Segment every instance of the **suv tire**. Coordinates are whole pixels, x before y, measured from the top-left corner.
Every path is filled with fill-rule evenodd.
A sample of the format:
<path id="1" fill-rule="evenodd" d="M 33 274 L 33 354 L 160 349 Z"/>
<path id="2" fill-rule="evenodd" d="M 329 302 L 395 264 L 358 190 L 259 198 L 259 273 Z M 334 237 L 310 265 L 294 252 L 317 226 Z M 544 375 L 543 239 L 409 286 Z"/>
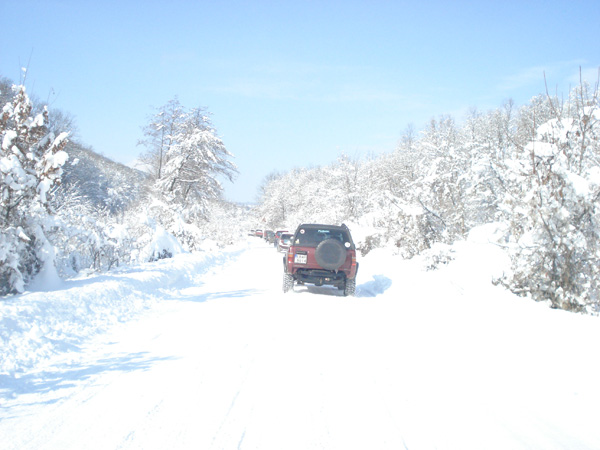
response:
<path id="1" fill-rule="evenodd" d="M 284 272 L 283 277 L 283 292 L 285 293 L 293 289 L 294 280 L 292 275 Z"/>
<path id="2" fill-rule="evenodd" d="M 344 288 L 344 296 L 353 296 L 355 295 L 356 285 L 356 280 L 355 278 L 353 279 L 347 279 Z"/>
<path id="3" fill-rule="evenodd" d="M 335 239 L 326 239 L 317 246 L 315 250 L 315 258 L 318 264 L 323 268 L 329 270 L 336 270 L 342 266 L 346 259 L 346 249 L 342 243 Z"/>

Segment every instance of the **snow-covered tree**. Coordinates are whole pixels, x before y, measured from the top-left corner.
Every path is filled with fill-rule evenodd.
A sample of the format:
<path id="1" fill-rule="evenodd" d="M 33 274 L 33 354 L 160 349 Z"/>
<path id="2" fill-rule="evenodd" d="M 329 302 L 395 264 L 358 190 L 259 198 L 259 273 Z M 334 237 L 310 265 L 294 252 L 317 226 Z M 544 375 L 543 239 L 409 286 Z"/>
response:
<path id="1" fill-rule="evenodd" d="M 212 125 L 207 111 L 203 108 L 185 109 L 176 98 L 158 109 L 144 128 L 145 139 L 139 142 L 147 148 L 139 158 L 148 170 L 150 191 L 147 201 L 146 210 L 152 216 L 149 225 L 155 229 L 159 226 L 175 237 L 186 250 L 194 250 L 204 239 L 202 229 L 210 219 L 210 209 L 221 196 L 222 190 L 220 180 L 227 179 L 231 181 L 237 170 L 223 142 Z"/>
<path id="2" fill-rule="evenodd" d="M 48 128 L 48 111 L 45 107 L 41 113 L 32 116 L 33 105 L 26 92 L 25 86 L 11 86 L 10 100 L 2 107 L 0 122 L 1 147 L 0 162 L 0 294 L 23 291 L 26 283 L 42 269 L 54 270 L 54 249 L 47 238 L 48 228 L 52 226 L 51 213 L 48 201 L 48 193 L 53 186 L 60 182 L 62 167 L 68 156 L 63 150 L 69 133 L 63 132 L 57 135 Z"/>
<path id="3" fill-rule="evenodd" d="M 167 161 L 169 150 L 174 143 L 178 128 L 180 127 L 185 115 L 184 107 L 180 104 L 179 100 L 175 98 L 162 107 L 158 109 L 156 113 L 150 117 L 148 124 L 143 127 L 144 139 L 140 140 L 138 144 L 144 146 L 145 150 L 139 157 L 141 163 L 145 165 L 147 170 L 153 178 L 157 180 L 162 178 L 164 167 Z"/>
<path id="4" fill-rule="evenodd" d="M 206 202 L 220 197 L 222 189 L 219 179 L 232 179 L 237 170 L 231 159 L 232 155 L 228 152 L 222 140 L 217 134 L 209 119 L 209 114 L 202 108 L 186 110 L 176 98 L 158 110 L 144 130 L 146 139 L 140 142 L 148 149 L 140 158 L 148 166 L 156 191 L 170 202 L 174 204 L 179 211 L 183 208 L 189 214 L 194 217 L 201 217 L 206 214 Z"/>
<path id="5" fill-rule="evenodd" d="M 265 177 L 259 188 L 259 199 L 260 203 L 258 207 L 258 213 L 264 220 L 265 226 L 272 229 L 277 229 L 288 226 L 287 224 L 291 212 L 287 199 L 289 193 L 285 189 L 287 182 L 287 178 L 286 174 L 272 173 Z"/>
<path id="6" fill-rule="evenodd" d="M 193 109 L 186 113 L 181 124 L 176 131 L 173 142 L 168 149 L 165 166 L 161 177 L 156 184 L 165 195 L 176 200 L 186 208 L 196 207 L 199 212 L 204 213 L 198 207 L 204 207 L 207 200 L 219 198 L 222 190 L 218 177 L 224 177 L 231 181 L 236 170 L 235 165 L 229 160 L 232 156 L 226 149 L 224 144 L 212 126 L 208 117 L 203 109 Z"/>

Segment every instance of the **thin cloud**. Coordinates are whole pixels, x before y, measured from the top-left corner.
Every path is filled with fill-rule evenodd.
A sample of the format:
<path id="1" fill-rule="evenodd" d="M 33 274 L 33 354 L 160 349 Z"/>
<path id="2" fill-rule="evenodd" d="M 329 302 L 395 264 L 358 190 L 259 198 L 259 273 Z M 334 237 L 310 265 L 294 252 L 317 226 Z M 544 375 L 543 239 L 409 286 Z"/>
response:
<path id="1" fill-rule="evenodd" d="M 578 60 L 564 61 L 541 65 L 525 68 L 518 72 L 504 77 L 500 82 L 498 86 L 498 90 L 510 92 L 534 85 L 543 85 L 544 81 L 550 86 L 566 84 L 572 84 L 571 82 L 575 80 L 579 83 L 579 67 L 586 61 Z M 576 70 L 577 76 L 573 75 Z"/>
<path id="2" fill-rule="evenodd" d="M 211 89 L 212 91 L 223 94 L 228 94 L 250 98 L 272 100 L 299 100 L 301 97 L 300 93 L 303 88 L 295 83 L 283 81 L 265 80 L 238 79 L 230 82 L 224 85 L 216 86 Z"/>
<path id="3" fill-rule="evenodd" d="M 292 64 L 287 66 L 274 65 L 248 70 L 243 74 L 233 77 L 225 83 L 221 82 L 210 89 L 215 92 L 260 99 L 304 101 L 334 103 L 350 103 L 354 102 L 377 103 L 389 103 L 406 101 L 406 96 L 393 86 L 377 86 L 356 80 L 369 79 L 373 78 L 365 75 L 365 68 L 344 68 L 332 66 L 321 66 Z"/>
<path id="4" fill-rule="evenodd" d="M 600 77 L 600 67 L 588 67 L 586 68 L 582 67 L 580 72 L 578 71 L 574 74 L 570 76 L 568 80 L 571 85 L 579 85 L 581 81 L 589 83 L 591 86 L 595 86 L 598 82 Z"/>
<path id="5" fill-rule="evenodd" d="M 400 94 L 394 86 L 379 85 L 375 86 L 362 80 L 373 80 L 375 69 L 367 66 L 355 66 L 328 64 L 318 64 L 293 61 L 279 61 L 234 68 L 230 66 L 229 71 L 234 74 L 222 80 L 210 89 L 215 92 L 231 94 L 246 97 L 273 100 L 287 100 L 321 102 L 393 102 L 405 100 L 405 96 Z"/>
<path id="6" fill-rule="evenodd" d="M 362 85 L 363 84 L 355 84 L 346 84 L 335 87 L 332 91 L 323 97 L 322 100 L 329 102 L 358 102 L 375 103 L 398 102 L 406 101 L 406 97 L 398 92 L 388 89 Z"/>
<path id="7" fill-rule="evenodd" d="M 506 76 L 502 79 L 498 87 L 499 90 L 504 91 L 514 91 L 533 84 L 537 84 L 544 79 L 544 73 L 548 71 L 548 67 L 540 66 L 536 66 L 534 67 L 526 68 L 517 73 Z"/>

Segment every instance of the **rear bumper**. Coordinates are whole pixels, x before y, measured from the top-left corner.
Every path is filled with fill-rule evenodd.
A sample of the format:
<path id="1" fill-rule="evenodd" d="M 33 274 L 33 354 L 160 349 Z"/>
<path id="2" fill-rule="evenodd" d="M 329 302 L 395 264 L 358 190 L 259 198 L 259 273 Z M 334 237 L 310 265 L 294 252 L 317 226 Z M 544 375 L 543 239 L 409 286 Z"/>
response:
<path id="1" fill-rule="evenodd" d="M 299 269 L 293 274 L 293 278 L 298 282 L 314 284 L 318 286 L 326 285 L 343 286 L 347 277 L 344 272 L 338 272 L 319 269 Z"/>

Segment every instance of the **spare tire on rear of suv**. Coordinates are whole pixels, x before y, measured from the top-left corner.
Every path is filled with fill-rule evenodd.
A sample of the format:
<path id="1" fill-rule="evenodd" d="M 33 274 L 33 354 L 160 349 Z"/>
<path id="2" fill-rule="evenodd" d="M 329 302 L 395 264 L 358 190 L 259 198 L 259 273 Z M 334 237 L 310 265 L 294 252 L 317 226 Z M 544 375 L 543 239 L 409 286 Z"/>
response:
<path id="1" fill-rule="evenodd" d="M 318 264 L 323 268 L 329 270 L 336 270 L 343 265 L 346 259 L 346 250 L 343 244 L 339 240 L 333 239 L 326 239 L 318 244 L 315 250 L 315 258 Z"/>

